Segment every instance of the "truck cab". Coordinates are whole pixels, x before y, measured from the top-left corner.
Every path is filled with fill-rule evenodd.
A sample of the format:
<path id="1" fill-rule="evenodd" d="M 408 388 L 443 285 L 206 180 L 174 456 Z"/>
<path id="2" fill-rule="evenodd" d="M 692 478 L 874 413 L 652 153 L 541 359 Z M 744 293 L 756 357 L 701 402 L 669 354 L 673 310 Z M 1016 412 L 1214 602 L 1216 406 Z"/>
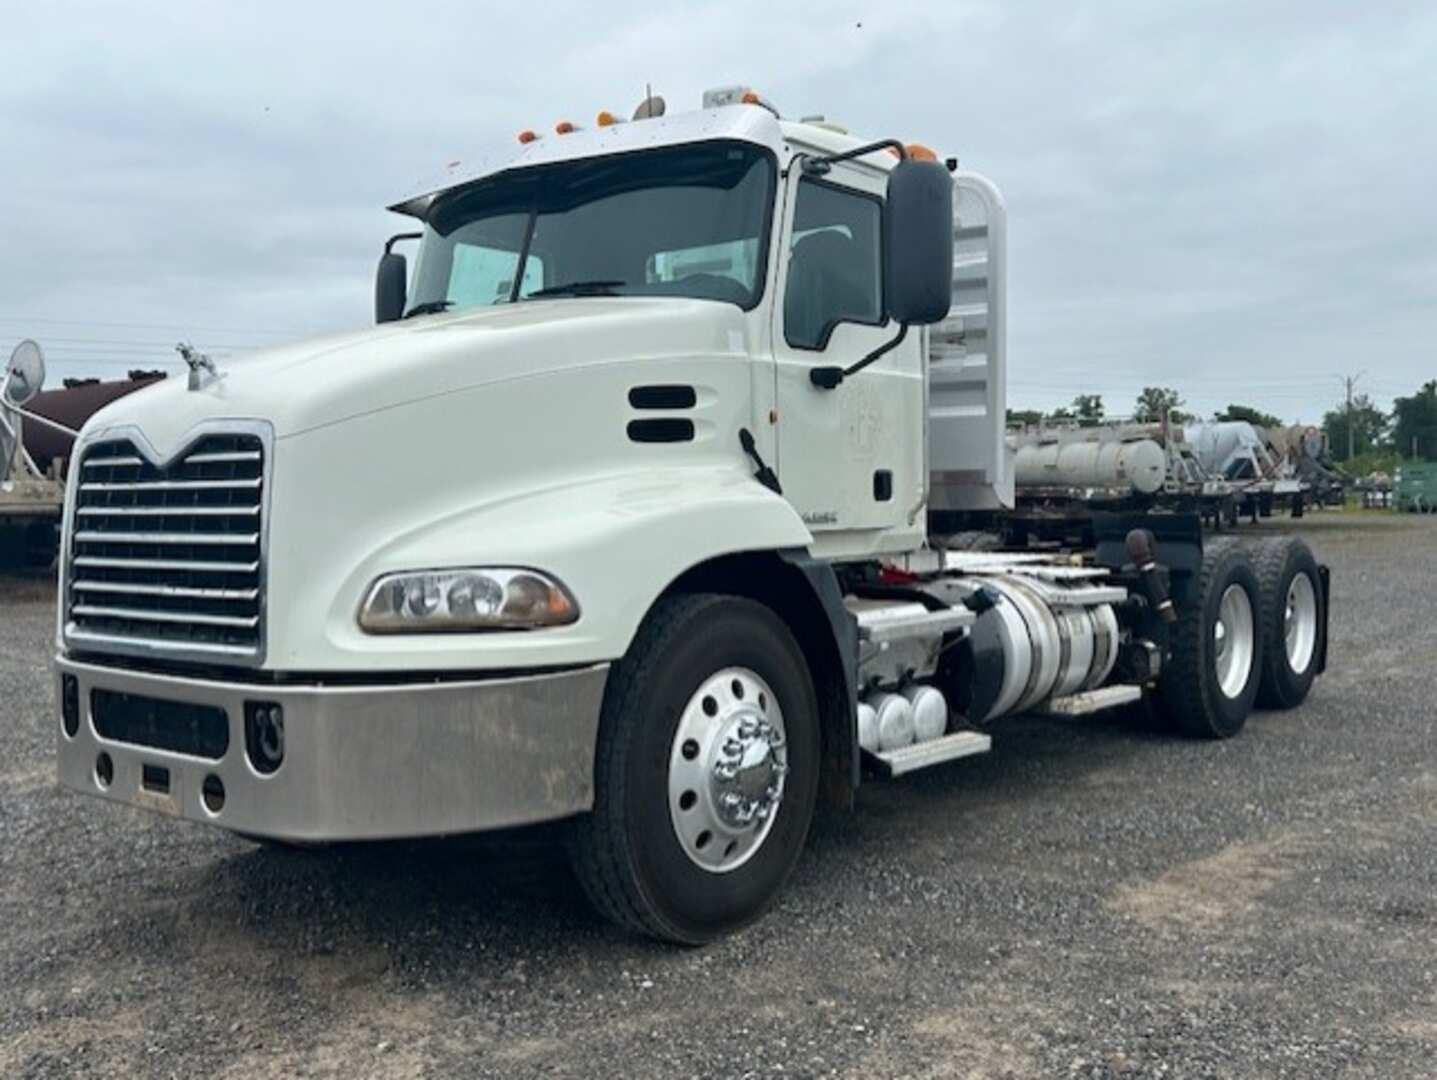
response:
<path id="1" fill-rule="evenodd" d="M 990 183 L 896 140 L 865 142 L 822 120 L 788 121 L 753 91 L 732 87 L 706 95 L 703 109 L 666 117 L 649 99 L 633 120 L 529 133 L 487 156 L 458 163 L 390 208 L 414 220 L 379 261 L 375 327 L 273 349 L 221 366 L 192 358 L 192 373 L 121 400 L 89 421 L 78 440 L 66 498 L 57 640 L 58 770 L 69 788 L 275 841 L 304 843 L 457 833 L 564 820 L 577 876 L 598 908 L 621 923 L 671 941 L 702 942 L 759 916 L 794 865 L 819 796 L 845 804 L 869 767 L 893 773 L 988 749 L 987 721 L 1057 700 L 1097 707 L 1142 698 L 1170 648 L 1164 556 L 1189 564 L 1193 541 L 1179 528 L 1136 546 L 1147 567 L 1120 581 L 1121 567 L 949 556 L 928 532 L 931 512 L 993 514 L 1012 504 L 1012 477 L 1003 440 L 1004 212 Z M 1258 586 L 1237 566 L 1231 630 L 1246 642 L 1194 724 L 1230 735 L 1251 707 L 1262 669 Z M 1221 679 L 1207 651 L 1191 679 Z M 412 271 L 396 242 L 419 241 Z"/>

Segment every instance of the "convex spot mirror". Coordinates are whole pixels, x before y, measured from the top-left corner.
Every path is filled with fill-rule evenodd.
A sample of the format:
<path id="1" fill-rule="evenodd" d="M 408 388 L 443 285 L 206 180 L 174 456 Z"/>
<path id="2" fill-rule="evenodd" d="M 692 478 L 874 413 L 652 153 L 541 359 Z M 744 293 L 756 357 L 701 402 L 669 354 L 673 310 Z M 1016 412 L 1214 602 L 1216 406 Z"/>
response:
<path id="1" fill-rule="evenodd" d="M 0 395 L 6 404 L 16 408 L 23 408 L 41 391 L 45 377 L 45 367 L 43 353 L 39 345 L 32 340 L 27 339 L 20 342 L 13 351 L 6 367 Z"/>
<path id="2" fill-rule="evenodd" d="M 885 290 L 888 315 L 900 324 L 926 325 L 945 320 L 951 307 L 954 244 L 953 229 L 953 180 L 945 166 L 937 162 L 903 159 L 889 172 L 884 222 Z"/>

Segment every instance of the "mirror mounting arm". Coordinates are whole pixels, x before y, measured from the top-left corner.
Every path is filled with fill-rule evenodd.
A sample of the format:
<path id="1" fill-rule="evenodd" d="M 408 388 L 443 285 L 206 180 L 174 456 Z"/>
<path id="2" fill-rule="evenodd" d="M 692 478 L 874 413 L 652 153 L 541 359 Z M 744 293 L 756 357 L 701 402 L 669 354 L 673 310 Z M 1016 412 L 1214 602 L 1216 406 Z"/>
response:
<path id="1" fill-rule="evenodd" d="M 78 437 L 79 430 L 68 426 L 25 408 L 6 406 L 9 410 L 26 419 L 38 423 L 68 437 Z"/>
<path id="2" fill-rule="evenodd" d="M 384 254 L 390 254 L 395 243 L 400 241 L 404 241 L 422 239 L 423 234 L 420 232 L 406 232 L 391 236 L 386 242 L 384 246 Z"/>
<path id="3" fill-rule="evenodd" d="M 904 161 L 908 157 L 906 147 L 898 139 L 889 138 L 863 145 L 841 153 L 821 156 L 802 155 L 801 169 L 808 175 L 823 175 L 830 171 L 832 165 L 839 162 L 863 156 L 884 149 L 890 149 L 897 153 L 899 159 Z"/>
<path id="4" fill-rule="evenodd" d="M 908 323 L 900 324 L 898 332 L 894 337 L 846 369 L 836 366 L 823 366 L 810 369 L 810 380 L 814 386 L 823 389 L 834 389 L 847 378 L 862 370 L 901 344 L 905 339 L 909 329 Z"/>

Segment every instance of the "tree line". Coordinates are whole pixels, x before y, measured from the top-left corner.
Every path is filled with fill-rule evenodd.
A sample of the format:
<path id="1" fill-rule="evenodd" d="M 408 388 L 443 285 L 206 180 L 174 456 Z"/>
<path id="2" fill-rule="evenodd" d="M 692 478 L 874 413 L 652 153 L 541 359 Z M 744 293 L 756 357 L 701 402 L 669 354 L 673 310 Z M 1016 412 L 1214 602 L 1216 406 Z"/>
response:
<path id="1" fill-rule="evenodd" d="M 1081 426 L 1095 426 L 1107 418 L 1102 396 L 1097 394 L 1080 394 L 1073 399 L 1071 404 L 1046 413 L 1037 410 L 1007 409 L 1007 419 L 1010 424 L 1036 424 L 1044 422 L 1074 422 Z M 1124 417 L 1139 423 L 1156 423 L 1166 417 L 1174 424 L 1187 424 L 1199 419 L 1196 413 L 1184 410 L 1185 401 L 1177 390 L 1165 387 L 1145 387 L 1138 396 L 1131 411 Z M 1286 426 L 1279 418 L 1247 405 L 1231 404 L 1225 409 L 1214 413 L 1213 419 L 1221 421 L 1245 421 L 1265 427 Z"/>

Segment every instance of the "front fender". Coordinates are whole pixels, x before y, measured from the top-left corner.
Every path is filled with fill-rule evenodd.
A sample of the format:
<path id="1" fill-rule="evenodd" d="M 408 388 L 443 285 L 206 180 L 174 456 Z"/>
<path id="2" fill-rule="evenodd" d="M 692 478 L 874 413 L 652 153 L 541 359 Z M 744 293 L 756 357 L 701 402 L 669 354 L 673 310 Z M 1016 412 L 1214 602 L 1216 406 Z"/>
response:
<path id="1" fill-rule="evenodd" d="M 324 636 L 325 655 L 312 666 L 321 668 L 414 669 L 513 669 L 614 660 L 625 652 L 645 613 L 668 585 L 693 566 L 724 554 L 807 547 L 813 537 L 789 503 L 755 481 L 745 469 L 723 464 L 648 468 L 630 473 L 588 479 L 508 497 L 409 529 L 359 564 L 342 583 L 327 611 Z M 404 570 L 455 567 L 467 565 L 518 565 L 543 570 L 560 578 L 578 600 L 582 616 L 573 626 L 538 631 L 433 635 L 368 635 L 357 629 L 356 612 L 371 583 L 382 574 Z"/>

